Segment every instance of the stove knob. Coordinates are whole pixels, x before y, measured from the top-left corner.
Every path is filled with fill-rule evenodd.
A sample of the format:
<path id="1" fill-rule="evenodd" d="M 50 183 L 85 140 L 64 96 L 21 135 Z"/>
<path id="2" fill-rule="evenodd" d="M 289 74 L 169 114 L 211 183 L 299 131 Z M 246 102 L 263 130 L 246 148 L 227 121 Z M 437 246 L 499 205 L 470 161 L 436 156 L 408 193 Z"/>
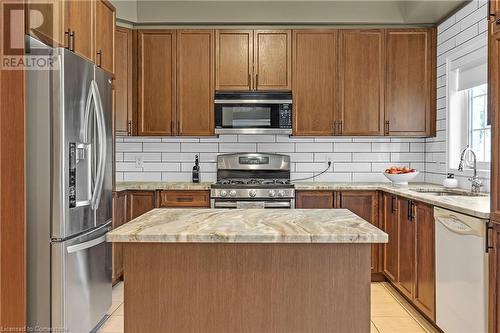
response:
<path id="1" fill-rule="evenodd" d="M 253 190 L 253 189 L 249 191 L 249 196 L 251 197 L 255 197 L 257 193 L 256 194 L 256 190 Z"/>
<path id="2" fill-rule="evenodd" d="M 278 197 L 284 197 L 285 194 L 283 190 L 279 190 L 281 191 L 278 191 Z"/>
<path id="3" fill-rule="evenodd" d="M 229 195 L 233 197 L 237 195 L 235 194 L 237 194 L 235 190 L 231 190 L 229 193 Z"/>
<path id="4" fill-rule="evenodd" d="M 221 198 L 222 197 L 226 197 L 227 195 L 227 191 L 226 190 L 222 190 L 220 193 Z"/>
<path id="5" fill-rule="evenodd" d="M 276 195 L 276 194 L 275 190 L 269 190 L 269 194 L 268 192 L 269 197 L 275 197 Z"/>

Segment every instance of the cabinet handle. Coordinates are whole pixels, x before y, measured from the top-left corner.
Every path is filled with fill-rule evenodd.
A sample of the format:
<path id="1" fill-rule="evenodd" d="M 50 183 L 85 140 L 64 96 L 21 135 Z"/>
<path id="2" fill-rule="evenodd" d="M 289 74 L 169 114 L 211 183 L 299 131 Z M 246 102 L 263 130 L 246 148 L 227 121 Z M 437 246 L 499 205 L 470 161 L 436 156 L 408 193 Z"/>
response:
<path id="1" fill-rule="evenodd" d="M 339 135 L 343 135 L 343 122 L 341 119 L 339 122 Z"/>
<path id="2" fill-rule="evenodd" d="M 132 132 L 132 123 L 130 119 L 128 122 L 128 135 L 131 136 Z"/>
<path id="3" fill-rule="evenodd" d="M 491 222 L 490 221 L 487 225 L 486 231 L 485 248 L 485 252 L 488 253 L 490 252 L 488 251 L 494 249 L 494 247 L 489 244 L 491 244 L 490 239 L 490 231 L 494 229 L 493 228 L 491 224 Z"/>
<path id="4" fill-rule="evenodd" d="M 334 121 L 332 127 L 333 136 L 334 135 L 338 134 L 337 133 L 337 121 Z"/>
<path id="5" fill-rule="evenodd" d="M 69 49 L 70 49 L 70 29 L 68 29 L 68 30 L 64 32 L 65 36 L 64 44 L 64 48 Z"/>
<path id="6" fill-rule="evenodd" d="M 407 220 L 410 221 L 411 221 L 411 200 L 408 200 L 407 203 Z"/>
<path id="7" fill-rule="evenodd" d="M 390 127 L 390 123 L 389 121 L 385 121 L 385 134 L 388 135 L 389 133 Z"/>
<path id="8" fill-rule="evenodd" d="M 395 207 L 395 203 L 394 205 L 396 197 L 395 196 L 391 196 L 391 212 L 394 213 L 396 212 Z"/>
<path id="9" fill-rule="evenodd" d="M 177 121 L 177 131 L 176 135 L 180 135 L 180 121 Z"/>
<path id="10" fill-rule="evenodd" d="M 97 67 L 98 65 L 98 67 L 102 67 L 102 50 L 99 50 L 97 53 L 98 61 Z"/>
<path id="11" fill-rule="evenodd" d="M 343 208 L 343 196 L 341 191 L 339 194 L 338 192 L 339 200 L 339 208 Z"/>
<path id="12" fill-rule="evenodd" d="M 70 45 L 69 49 L 74 52 L 75 50 L 75 33 L 76 32 L 72 31 L 69 33 L 70 41 Z"/>
<path id="13" fill-rule="evenodd" d="M 259 75 L 257 73 L 255 76 L 255 83 L 256 81 L 255 86 L 255 90 L 258 90 L 258 79 Z"/>
<path id="14" fill-rule="evenodd" d="M 174 123 L 172 119 L 171 124 L 171 133 L 173 136 L 174 132 Z"/>
<path id="15" fill-rule="evenodd" d="M 251 74 L 248 74 L 248 84 L 249 90 L 252 90 L 251 81 Z"/>

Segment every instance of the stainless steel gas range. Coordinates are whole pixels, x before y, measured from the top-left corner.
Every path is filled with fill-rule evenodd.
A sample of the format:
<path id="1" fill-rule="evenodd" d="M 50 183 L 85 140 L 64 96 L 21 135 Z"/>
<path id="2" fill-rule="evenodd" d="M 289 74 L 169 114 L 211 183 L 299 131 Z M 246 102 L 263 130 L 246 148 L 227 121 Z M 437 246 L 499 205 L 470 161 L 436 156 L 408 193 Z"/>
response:
<path id="1" fill-rule="evenodd" d="M 229 154 L 219 155 L 217 159 L 217 183 L 211 186 L 211 208 L 294 208 L 295 204 L 295 194 L 294 185 L 290 183 L 290 157 L 286 155 L 258 153 L 238 153 L 234 154 Z"/>

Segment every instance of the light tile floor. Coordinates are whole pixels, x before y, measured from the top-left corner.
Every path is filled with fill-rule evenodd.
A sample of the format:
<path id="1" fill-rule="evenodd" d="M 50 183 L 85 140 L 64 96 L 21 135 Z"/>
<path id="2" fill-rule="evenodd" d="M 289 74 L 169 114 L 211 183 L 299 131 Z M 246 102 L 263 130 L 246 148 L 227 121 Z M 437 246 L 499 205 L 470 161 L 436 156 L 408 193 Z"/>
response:
<path id="1" fill-rule="evenodd" d="M 372 311 L 371 318 L 371 333 L 433 333 L 438 332 L 394 290 L 392 286 L 387 283 L 372 283 L 371 294 L 371 307 Z M 123 283 L 119 283 L 113 288 L 112 305 L 108 313 L 110 316 L 101 328 L 98 333 L 124 333 L 124 314 Z"/>

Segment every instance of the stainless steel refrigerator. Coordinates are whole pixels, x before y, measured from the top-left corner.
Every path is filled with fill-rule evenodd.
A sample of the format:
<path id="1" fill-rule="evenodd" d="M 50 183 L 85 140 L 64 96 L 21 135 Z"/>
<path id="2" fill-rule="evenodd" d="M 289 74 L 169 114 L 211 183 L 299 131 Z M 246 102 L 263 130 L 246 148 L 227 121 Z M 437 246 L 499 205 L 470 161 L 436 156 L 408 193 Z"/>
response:
<path id="1" fill-rule="evenodd" d="M 26 102 L 27 254 L 27 326 L 44 331 L 64 329 L 64 332 L 89 332 L 95 329 L 104 319 L 112 301 L 111 268 L 111 245 L 105 241 L 105 234 L 111 229 L 112 211 L 112 86 L 111 77 L 92 63 L 66 49 L 47 47 L 31 37 L 26 37 L 27 56 L 48 57 L 53 60 L 52 69 L 26 70 Z"/>

